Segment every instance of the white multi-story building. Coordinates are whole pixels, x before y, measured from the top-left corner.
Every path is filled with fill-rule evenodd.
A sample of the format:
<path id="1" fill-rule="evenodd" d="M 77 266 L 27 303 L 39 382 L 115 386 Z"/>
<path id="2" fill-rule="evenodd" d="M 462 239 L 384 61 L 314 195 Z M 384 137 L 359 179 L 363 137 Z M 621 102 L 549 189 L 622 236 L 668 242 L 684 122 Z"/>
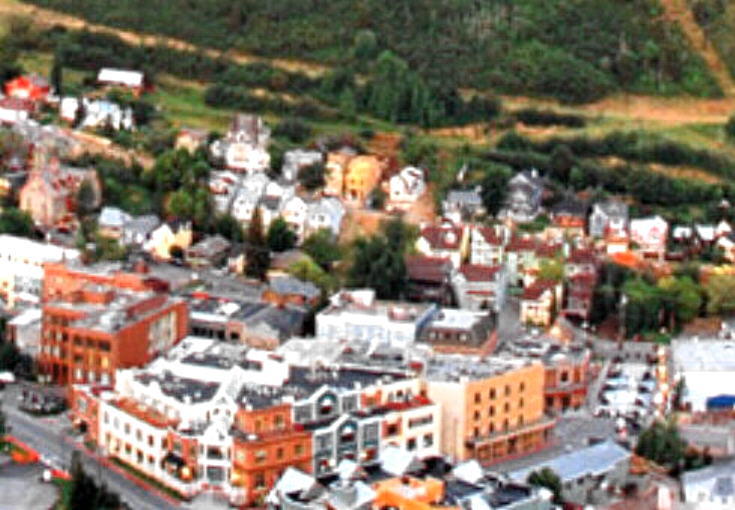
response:
<path id="1" fill-rule="evenodd" d="M 342 291 L 332 297 L 330 305 L 316 315 L 316 336 L 336 340 L 367 340 L 377 344 L 386 342 L 393 345 L 405 345 L 413 343 L 422 328 L 438 311 L 437 305 L 376 301 L 375 291 L 370 289 Z"/>
<path id="2" fill-rule="evenodd" d="M 9 307 L 13 307 L 19 301 L 38 303 L 41 296 L 44 272 L 43 267 L 45 263 L 73 262 L 79 260 L 80 254 L 78 250 L 65 248 L 24 238 L 7 235 L 0 235 L 0 292 L 4 297 Z"/>

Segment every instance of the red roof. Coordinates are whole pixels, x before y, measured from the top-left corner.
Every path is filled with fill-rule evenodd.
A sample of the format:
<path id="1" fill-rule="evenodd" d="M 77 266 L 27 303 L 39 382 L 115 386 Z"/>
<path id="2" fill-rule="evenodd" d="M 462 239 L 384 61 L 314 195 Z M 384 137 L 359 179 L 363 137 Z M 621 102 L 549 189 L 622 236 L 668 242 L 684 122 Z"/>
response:
<path id="1" fill-rule="evenodd" d="M 495 245 L 502 245 L 502 240 L 497 234 L 494 228 L 490 227 L 477 227 L 476 230 L 484 239 L 488 244 Z"/>
<path id="2" fill-rule="evenodd" d="M 516 237 L 511 239 L 506 247 L 506 251 L 535 251 L 537 243 L 534 238 L 524 238 Z"/>
<path id="3" fill-rule="evenodd" d="M 540 257 L 544 257 L 551 258 L 555 257 L 561 250 L 561 245 L 558 244 L 548 243 L 537 246 L 536 251 L 536 255 Z"/>
<path id="4" fill-rule="evenodd" d="M 4 109 L 15 110 L 24 110 L 30 112 L 34 110 L 34 102 L 28 99 L 24 99 L 13 97 L 7 97 L 0 100 L 0 108 Z"/>
<path id="5" fill-rule="evenodd" d="M 500 266 L 495 266 L 472 264 L 463 264 L 458 271 L 469 281 L 477 282 L 484 281 L 492 281 L 496 273 L 500 270 Z"/>
<path id="6" fill-rule="evenodd" d="M 538 280 L 528 287 L 524 289 L 522 299 L 527 300 L 537 300 L 542 297 L 542 296 L 546 290 L 553 289 L 557 284 L 556 282 L 545 280 Z"/>
<path id="7" fill-rule="evenodd" d="M 594 263 L 598 260 L 594 251 L 590 249 L 576 249 L 578 250 L 573 250 L 567 260 L 568 263 L 586 264 L 590 263 Z"/>
<path id="8" fill-rule="evenodd" d="M 463 231 L 462 227 L 448 226 L 430 226 L 424 228 L 421 232 L 421 237 L 425 238 L 429 244 L 433 249 L 448 250 L 455 250 L 459 249 L 461 244 Z"/>
<path id="9" fill-rule="evenodd" d="M 451 261 L 447 258 L 433 257 L 429 257 L 417 255 L 405 256 L 405 264 L 409 279 L 413 280 L 435 282 L 440 283 L 444 281 L 448 275 L 451 265 Z"/>

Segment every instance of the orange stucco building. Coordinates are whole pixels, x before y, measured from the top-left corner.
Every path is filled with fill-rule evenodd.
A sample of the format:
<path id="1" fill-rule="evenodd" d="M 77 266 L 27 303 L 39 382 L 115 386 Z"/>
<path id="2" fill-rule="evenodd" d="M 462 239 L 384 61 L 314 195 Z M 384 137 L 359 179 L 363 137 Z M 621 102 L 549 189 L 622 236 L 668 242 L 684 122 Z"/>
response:
<path id="1" fill-rule="evenodd" d="M 235 415 L 235 432 L 233 446 L 232 484 L 245 490 L 246 500 L 238 503 L 252 505 L 265 496 L 289 465 L 306 472 L 311 472 L 312 448 L 311 434 L 292 422 L 291 404 L 278 404 L 261 408 L 251 406 L 241 407 Z"/>
<path id="2" fill-rule="evenodd" d="M 354 155 L 348 152 L 337 152 L 328 154 L 325 175 L 326 182 L 325 192 L 332 195 L 339 196 L 347 200 L 357 202 L 364 202 L 381 181 L 385 167 L 385 162 L 377 156 L 367 155 Z"/>
<path id="3" fill-rule="evenodd" d="M 425 391 L 430 398 L 442 406 L 442 453 L 457 461 L 475 458 L 483 464 L 490 464 L 531 453 L 544 447 L 550 440 L 555 421 L 544 414 L 544 398 L 545 370 L 541 362 L 531 362 L 501 358 L 469 359 L 437 358 L 427 369 Z"/>

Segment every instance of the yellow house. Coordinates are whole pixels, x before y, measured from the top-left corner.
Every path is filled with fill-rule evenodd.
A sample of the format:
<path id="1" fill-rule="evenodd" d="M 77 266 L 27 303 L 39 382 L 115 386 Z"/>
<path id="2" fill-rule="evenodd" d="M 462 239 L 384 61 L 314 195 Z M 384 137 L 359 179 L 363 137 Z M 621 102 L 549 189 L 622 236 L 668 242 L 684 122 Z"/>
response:
<path id="1" fill-rule="evenodd" d="M 385 161 L 375 155 L 355 155 L 347 150 L 328 154 L 325 174 L 325 194 L 341 197 L 352 202 L 364 202 L 380 182 L 385 166 Z"/>
<path id="2" fill-rule="evenodd" d="M 171 250 L 175 247 L 185 250 L 191 246 L 193 234 L 191 222 L 185 221 L 165 222 L 151 233 L 150 239 L 143 248 L 156 258 L 163 260 L 169 260 L 171 257 Z"/>

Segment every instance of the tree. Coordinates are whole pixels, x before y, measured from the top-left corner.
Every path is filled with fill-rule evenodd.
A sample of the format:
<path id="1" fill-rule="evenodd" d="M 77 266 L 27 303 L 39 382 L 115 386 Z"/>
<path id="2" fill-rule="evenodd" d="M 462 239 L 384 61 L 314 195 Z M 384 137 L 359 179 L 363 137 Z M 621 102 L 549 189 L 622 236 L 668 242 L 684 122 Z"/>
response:
<path id="1" fill-rule="evenodd" d="M 700 310 L 702 303 L 702 291 L 699 285 L 688 276 L 681 277 L 677 278 L 672 276 L 661 279 L 658 283 L 659 288 L 663 290 L 668 312 L 676 321 L 679 326 L 689 322 L 699 315 Z"/>
<path id="2" fill-rule="evenodd" d="M 496 215 L 504 204 L 507 191 L 507 186 L 512 174 L 511 170 L 507 167 L 503 165 L 490 164 L 485 169 L 484 176 L 481 182 L 481 197 L 485 208 L 488 214 L 492 215 Z"/>
<path id="3" fill-rule="evenodd" d="M 245 237 L 242 226 L 238 220 L 229 214 L 225 214 L 218 217 L 215 222 L 214 229 L 215 232 L 235 243 L 241 243 L 244 241 Z"/>
<path id="4" fill-rule="evenodd" d="M 92 184 L 87 178 L 81 184 L 76 195 L 76 200 L 77 210 L 80 216 L 87 216 L 94 212 L 97 204 L 97 198 L 96 193 Z"/>
<path id="5" fill-rule="evenodd" d="M 377 38 L 374 32 L 368 29 L 364 29 L 357 32 L 354 39 L 353 48 L 353 56 L 358 60 L 366 61 L 374 59 L 377 55 L 378 49 Z"/>
<path id="6" fill-rule="evenodd" d="M 286 138 L 292 142 L 297 144 L 302 143 L 310 137 L 312 133 L 312 128 L 303 119 L 297 118 L 287 118 L 278 123 L 272 133 L 276 136 L 281 136 Z"/>
<path id="7" fill-rule="evenodd" d="M 714 275 L 708 278 L 704 287 L 707 298 L 707 312 L 712 315 L 725 315 L 735 313 L 735 276 L 729 275 Z"/>
<path id="8" fill-rule="evenodd" d="M 249 224 L 246 240 L 247 244 L 245 252 L 247 266 L 245 271 L 247 276 L 259 279 L 264 281 L 270 264 L 270 253 L 266 244 L 266 239 L 263 230 L 263 224 L 260 211 L 257 207 Z"/>
<path id="9" fill-rule="evenodd" d="M 335 278 L 312 260 L 305 258 L 294 263 L 288 267 L 288 274 L 300 280 L 310 282 L 317 286 L 322 292 L 323 297 L 328 295 L 336 289 L 337 283 Z"/>
<path id="10" fill-rule="evenodd" d="M 372 208 L 376 210 L 380 210 L 384 209 L 387 198 L 387 194 L 380 186 L 376 186 L 370 193 L 368 200 L 368 202 Z"/>
<path id="11" fill-rule="evenodd" d="M 284 217 L 279 217 L 272 221 L 269 227 L 267 235 L 267 244 L 271 251 L 282 252 L 291 249 L 295 246 L 297 239 L 297 235 L 283 218 Z"/>
<path id="12" fill-rule="evenodd" d="M 56 96 L 61 97 L 63 94 L 63 65 L 60 54 L 56 51 L 54 55 L 52 67 L 50 74 L 50 82 Z"/>
<path id="13" fill-rule="evenodd" d="M 546 488 L 552 492 L 553 496 L 553 501 L 556 505 L 560 505 L 563 503 L 562 492 L 562 485 L 561 480 L 557 474 L 549 467 L 544 467 L 540 470 L 531 472 L 526 481 L 531 485 Z"/>
<path id="14" fill-rule="evenodd" d="M 327 271 L 331 271 L 333 263 L 342 258 L 342 250 L 334 238 L 334 236 L 330 230 L 326 228 L 322 228 L 309 236 L 302 244 L 302 250 L 306 253 L 321 267 Z"/>
<path id="15" fill-rule="evenodd" d="M 729 140 L 735 140 L 735 114 L 730 116 L 727 122 L 724 127 L 726 136 Z"/>
<path id="16" fill-rule="evenodd" d="M 690 450 L 685 440 L 681 439 L 675 420 L 670 420 L 666 422 L 657 421 L 641 433 L 635 451 L 639 455 L 648 459 L 666 468 L 672 476 L 678 476 L 682 470 L 697 469 L 711 461 L 707 454 L 703 455 Z"/>
<path id="17" fill-rule="evenodd" d="M 398 299 L 404 290 L 407 276 L 404 257 L 410 246 L 413 233 L 409 227 L 399 219 L 382 224 L 380 233 L 368 238 L 360 238 L 354 243 L 353 256 L 353 262 L 348 274 L 348 284 L 353 287 L 373 288 L 380 299 Z"/>
<path id="18" fill-rule="evenodd" d="M 322 162 L 318 162 L 299 169 L 297 178 L 303 187 L 308 190 L 311 191 L 321 188 L 326 184 L 325 170 L 325 166 Z"/>
<path id="19" fill-rule="evenodd" d="M 545 259 L 541 261 L 538 275 L 540 279 L 561 282 L 564 275 L 564 267 L 561 261 L 554 259 Z"/>
<path id="20" fill-rule="evenodd" d="M 29 214 L 16 208 L 10 207 L 4 209 L 0 215 L 0 233 L 8 234 L 25 237 L 35 237 L 35 230 L 33 221 Z"/>

